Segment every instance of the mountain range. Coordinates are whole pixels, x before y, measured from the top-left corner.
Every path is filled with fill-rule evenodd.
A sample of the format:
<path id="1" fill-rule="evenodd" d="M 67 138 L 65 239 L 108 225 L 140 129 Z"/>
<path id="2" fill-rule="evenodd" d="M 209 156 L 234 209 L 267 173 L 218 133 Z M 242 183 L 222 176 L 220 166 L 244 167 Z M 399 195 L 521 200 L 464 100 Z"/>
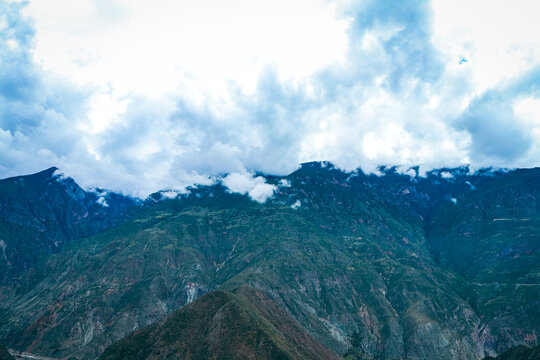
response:
<path id="1" fill-rule="evenodd" d="M 497 170 L 485 169 L 472 173 L 468 167 L 434 170 L 421 176 L 417 167 L 404 174 L 395 168 L 381 167 L 377 174 L 341 171 L 328 162 L 306 163 L 287 177 L 260 175 L 277 190 L 263 205 L 246 196 L 233 193 L 222 183 L 193 187 L 173 198 L 159 191 L 143 201 L 102 189 L 84 189 L 54 168 L 36 174 L 0 180 L 0 342 L 11 350 L 59 359 L 293 359 L 483 359 L 538 345 L 540 329 L 540 169 Z"/>

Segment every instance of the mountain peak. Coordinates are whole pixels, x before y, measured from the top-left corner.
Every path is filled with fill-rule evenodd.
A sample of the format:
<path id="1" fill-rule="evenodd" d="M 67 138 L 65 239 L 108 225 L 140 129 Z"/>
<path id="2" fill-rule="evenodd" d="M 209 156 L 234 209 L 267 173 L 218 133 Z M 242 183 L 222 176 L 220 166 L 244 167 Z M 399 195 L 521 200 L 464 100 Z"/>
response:
<path id="1" fill-rule="evenodd" d="M 131 359 L 135 358 L 156 359 L 167 359 L 173 354 L 181 358 L 204 359 L 222 358 L 247 359 L 340 359 L 337 354 L 311 337 L 293 318 L 280 308 L 269 297 L 257 290 L 246 285 L 231 291 L 217 289 L 207 294 L 162 320 L 154 324 L 135 332 L 106 349 L 100 359 Z"/>

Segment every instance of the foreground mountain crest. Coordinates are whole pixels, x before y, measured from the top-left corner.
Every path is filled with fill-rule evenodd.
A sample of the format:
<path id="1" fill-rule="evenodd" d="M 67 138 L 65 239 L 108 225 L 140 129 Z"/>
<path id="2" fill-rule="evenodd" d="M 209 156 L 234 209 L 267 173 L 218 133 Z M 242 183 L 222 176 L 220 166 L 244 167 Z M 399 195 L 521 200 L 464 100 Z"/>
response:
<path id="1" fill-rule="evenodd" d="M 167 359 L 174 358 L 198 360 L 202 359 L 339 359 L 339 356 L 312 338 L 299 324 L 261 292 L 249 287 L 242 287 L 232 292 L 217 290 L 205 295 L 196 301 L 158 322 L 132 334 L 106 349 L 100 359 Z"/>
<path id="2" fill-rule="evenodd" d="M 533 348 L 531 348 L 521 345 L 511 348 L 495 358 L 489 356 L 483 360 L 536 360 L 540 359 L 540 345 Z"/>
<path id="3" fill-rule="evenodd" d="M 393 169 L 382 169 L 382 176 L 341 172 L 329 164 L 309 163 L 287 177 L 264 177 L 278 190 L 264 205 L 230 192 L 223 185 L 203 186 L 172 200 L 155 194 L 150 201 L 137 202 L 119 195 L 83 191 L 72 181 L 42 174 L 28 192 L 29 176 L 0 180 L 1 240 L 0 266 L 5 270 L 0 291 L 0 342 L 12 349 L 55 358 L 93 359 L 99 356 L 120 356 L 130 348 L 125 344 L 144 343 L 140 336 L 154 339 L 175 354 L 189 350 L 205 356 L 230 343 L 244 344 L 242 349 L 293 358 L 310 358 L 314 353 L 332 358 L 336 354 L 353 359 L 477 359 L 499 355 L 516 345 L 537 346 L 540 322 L 540 169 L 469 174 L 467 169 L 440 169 L 420 178 L 399 174 Z M 140 358 L 165 356 L 150 345 L 133 349 Z M 192 334 L 200 334 L 201 344 L 195 344 Z M 253 329 L 240 337 L 236 329 Z M 221 338 L 209 335 L 222 328 Z"/>

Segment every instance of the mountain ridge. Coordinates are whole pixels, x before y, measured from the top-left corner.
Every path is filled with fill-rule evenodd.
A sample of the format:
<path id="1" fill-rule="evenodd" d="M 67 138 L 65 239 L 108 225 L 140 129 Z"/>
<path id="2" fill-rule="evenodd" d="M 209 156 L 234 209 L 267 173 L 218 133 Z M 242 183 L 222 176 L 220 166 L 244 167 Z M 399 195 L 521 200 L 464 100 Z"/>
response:
<path id="1" fill-rule="evenodd" d="M 329 359 L 339 359 L 339 356 L 313 339 L 287 314 L 280 309 L 267 297 L 255 289 L 244 286 L 231 291 L 215 290 L 201 297 L 195 301 L 154 324 L 134 332 L 118 342 L 108 347 L 99 359 L 103 360 L 140 358 L 149 359 L 167 359 L 174 355 L 179 358 L 200 359 Z"/>
<path id="2" fill-rule="evenodd" d="M 0 181 L 0 245 L 2 253 L 0 255 L 0 284 L 12 283 L 15 293 L 19 289 L 23 291 L 36 281 L 31 273 L 34 265 L 50 254 L 61 251 L 64 245 L 75 239 L 94 235 L 108 228 L 118 225 L 130 218 L 129 210 L 135 207 L 135 201 L 128 197 L 109 192 L 99 194 L 81 189 L 73 179 L 57 173 L 57 167 L 53 167 L 31 175 L 11 177 Z"/>
<path id="3" fill-rule="evenodd" d="M 43 355 L 89 358 L 98 354 L 112 341 L 127 335 L 133 328 L 148 325 L 205 293 L 218 288 L 228 289 L 249 285 L 268 295 L 319 341 L 336 351 L 354 358 L 482 358 L 486 355 L 496 355 L 517 344 L 533 344 L 537 341 L 539 315 L 531 311 L 539 297 L 534 259 L 538 259 L 537 240 L 533 235 L 538 226 L 536 221 L 520 223 L 509 230 L 493 220 L 527 212 L 530 219 L 538 219 L 537 169 L 464 176 L 465 169 L 456 170 L 452 179 L 441 177 L 443 170 L 422 178 L 412 178 L 387 168 L 384 176 L 342 172 L 328 164 L 309 163 L 286 177 L 266 177 L 267 181 L 279 187 L 267 204 L 259 204 L 242 195 L 232 194 L 222 185 L 201 186 L 175 199 L 166 199 L 142 206 L 130 220 L 92 237 L 70 242 L 60 253 L 50 255 L 40 272 L 48 274 L 34 289 L 1 303 L 2 323 L 19 325 L 0 326 L 0 339 L 18 350 L 32 349 Z M 501 237 L 500 243 L 476 242 L 478 248 L 457 246 L 463 235 L 462 228 L 473 228 L 475 216 L 467 215 L 482 204 L 491 204 L 482 216 L 488 227 L 478 227 L 478 239 Z M 474 279 L 452 261 L 474 255 L 474 251 L 482 251 L 490 260 L 482 278 Z M 519 279 L 527 279 L 527 286 L 503 284 L 491 268 L 523 264 Z M 510 247 L 516 262 L 500 261 L 496 255 L 506 253 Z M 498 197 L 490 195 L 498 188 L 511 190 Z M 458 215 L 452 228 L 444 222 Z M 279 186 L 280 180 L 287 180 L 290 186 Z"/>

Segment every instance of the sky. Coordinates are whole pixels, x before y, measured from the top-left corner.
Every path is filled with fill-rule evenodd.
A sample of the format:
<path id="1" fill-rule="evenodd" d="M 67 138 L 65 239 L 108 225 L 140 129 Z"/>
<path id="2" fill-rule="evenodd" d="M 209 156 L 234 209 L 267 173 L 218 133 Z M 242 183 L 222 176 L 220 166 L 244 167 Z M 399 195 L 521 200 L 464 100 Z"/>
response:
<path id="1" fill-rule="evenodd" d="M 470 165 L 472 169 L 489 166 L 511 168 L 540 166 L 540 25 L 538 0 L 433 0 L 429 1 L 323 0 L 153 0 L 34 0 L 26 1 L 0 0 L 0 178 L 35 172 L 55 165 L 85 187 L 102 187 L 140 197 L 161 189 L 181 189 L 194 184 L 211 184 L 220 176 L 231 191 L 245 193 L 261 203 L 275 190 L 255 173 L 286 175 L 306 161 L 330 161 L 347 172 L 361 167 L 366 172 L 375 171 L 378 165 L 398 165 L 402 170 L 418 164 L 424 169 Z"/>

